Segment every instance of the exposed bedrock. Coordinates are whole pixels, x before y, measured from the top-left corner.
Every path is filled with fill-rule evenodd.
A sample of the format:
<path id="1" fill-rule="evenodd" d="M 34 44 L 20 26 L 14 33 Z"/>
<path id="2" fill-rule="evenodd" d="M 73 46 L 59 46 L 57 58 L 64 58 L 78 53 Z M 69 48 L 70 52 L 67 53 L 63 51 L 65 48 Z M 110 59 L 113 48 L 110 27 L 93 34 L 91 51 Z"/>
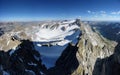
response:
<path id="1" fill-rule="evenodd" d="M 82 34 L 79 41 L 78 46 L 79 47 L 77 53 L 76 52 L 77 60 L 80 61 L 78 68 L 71 74 L 74 75 L 108 75 L 110 74 L 106 74 L 110 72 L 110 70 L 105 70 L 105 74 L 104 72 L 103 74 L 104 70 L 102 71 L 103 70 L 99 67 L 101 67 L 105 66 L 101 64 L 103 64 L 102 60 L 103 58 L 106 62 L 107 65 L 106 68 L 109 68 L 109 64 L 112 64 L 110 63 L 109 62 L 111 58 L 108 57 L 112 57 L 111 55 L 113 54 L 116 49 L 114 51 L 114 49 L 116 45 L 117 44 L 113 41 L 109 40 L 105 38 L 96 30 L 92 30 L 90 26 L 87 24 L 81 23 L 81 28 Z M 107 60 L 105 60 L 106 59 L 107 57 Z M 99 61 L 99 65 L 98 63 Z M 113 75 L 115 75 L 114 73 Z M 102 70 L 99 70 L 100 69 Z"/>

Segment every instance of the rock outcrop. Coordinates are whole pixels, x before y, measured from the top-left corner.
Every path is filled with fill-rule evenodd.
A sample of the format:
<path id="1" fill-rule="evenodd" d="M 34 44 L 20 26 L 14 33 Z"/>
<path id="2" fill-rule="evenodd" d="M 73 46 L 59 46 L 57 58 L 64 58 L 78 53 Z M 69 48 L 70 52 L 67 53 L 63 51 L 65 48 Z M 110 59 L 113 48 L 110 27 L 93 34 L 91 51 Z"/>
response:
<path id="1" fill-rule="evenodd" d="M 116 46 L 113 54 L 108 57 L 102 59 L 98 58 L 96 61 L 93 72 L 93 75 L 119 75 L 120 73 L 120 41 L 117 46 Z"/>
<path id="2" fill-rule="evenodd" d="M 76 55 L 78 59 L 78 61 L 80 61 L 82 62 L 78 64 L 81 64 L 78 66 L 78 70 L 77 68 L 76 71 L 73 72 L 72 75 L 99 75 L 97 74 L 103 75 L 110 75 L 108 74 L 99 74 L 102 72 L 100 71 L 99 71 L 95 74 L 93 71 L 95 67 L 94 66 L 97 60 L 99 59 L 103 59 L 108 57 L 114 53 L 114 48 L 116 45 L 116 43 L 107 39 L 106 39 L 100 35 L 100 33 L 96 30 L 92 30 L 90 26 L 86 24 L 81 23 L 82 36 L 80 37 L 81 39 L 79 41 L 78 46 L 79 48 L 76 54 Z M 95 68 L 98 68 L 102 66 L 102 65 L 98 67 Z"/>
<path id="3" fill-rule="evenodd" d="M 46 71 L 46 67 L 43 65 L 42 65 L 39 52 L 37 52 L 34 48 L 33 43 L 28 40 L 23 40 L 21 44 L 19 45 L 18 46 L 16 50 L 10 50 L 6 52 L 2 51 L 0 51 L 0 75 L 6 75 L 6 73 L 9 75 L 9 74 L 12 75 L 41 75 L 40 71 L 41 72 L 45 73 L 44 72 Z"/>

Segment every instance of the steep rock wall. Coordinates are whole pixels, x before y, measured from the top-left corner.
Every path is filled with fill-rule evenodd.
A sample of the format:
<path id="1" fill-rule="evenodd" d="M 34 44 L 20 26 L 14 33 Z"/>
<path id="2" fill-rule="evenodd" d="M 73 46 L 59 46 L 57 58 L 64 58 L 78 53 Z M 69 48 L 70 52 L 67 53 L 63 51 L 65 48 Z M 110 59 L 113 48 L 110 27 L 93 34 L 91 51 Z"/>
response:
<path id="1" fill-rule="evenodd" d="M 81 23 L 81 27 L 82 35 L 80 38 L 78 45 L 78 47 L 79 47 L 77 52 L 76 55 L 78 59 L 78 61 L 82 62 L 80 63 L 78 69 L 75 70 L 77 71 L 74 71 L 72 75 L 93 75 L 93 74 L 94 67 L 97 60 L 98 59 L 100 59 L 108 57 L 114 53 L 114 48 L 116 44 L 116 43 L 107 39 L 106 39 L 100 35 L 100 33 L 95 30 L 93 31 L 89 25 L 84 23 Z M 94 74 L 94 75 L 98 75 L 96 74 Z M 101 72 L 96 72 L 99 73 Z"/>

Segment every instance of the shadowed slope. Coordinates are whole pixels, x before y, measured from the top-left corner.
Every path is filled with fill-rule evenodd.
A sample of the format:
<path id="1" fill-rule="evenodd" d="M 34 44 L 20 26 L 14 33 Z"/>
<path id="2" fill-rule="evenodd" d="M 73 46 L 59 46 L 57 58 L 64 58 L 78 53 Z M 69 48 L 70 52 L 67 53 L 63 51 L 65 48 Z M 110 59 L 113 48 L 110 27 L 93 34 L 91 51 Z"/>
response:
<path id="1" fill-rule="evenodd" d="M 75 70 L 76 70 L 79 64 L 79 63 L 76 57 L 76 53 L 78 49 L 78 48 L 75 44 L 75 46 L 71 44 L 70 43 L 66 49 L 65 49 L 60 57 L 56 62 L 56 63 L 55 67 L 49 69 L 47 75 L 69 75 Z"/>
<path id="2" fill-rule="evenodd" d="M 102 59 L 98 58 L 96 61 L 93 72 L 93 75 L 120 75 L 120 41 L 116 47 L 115 46 L 115 50 L 114 54 L 113 54 L 110 56 Z"/>

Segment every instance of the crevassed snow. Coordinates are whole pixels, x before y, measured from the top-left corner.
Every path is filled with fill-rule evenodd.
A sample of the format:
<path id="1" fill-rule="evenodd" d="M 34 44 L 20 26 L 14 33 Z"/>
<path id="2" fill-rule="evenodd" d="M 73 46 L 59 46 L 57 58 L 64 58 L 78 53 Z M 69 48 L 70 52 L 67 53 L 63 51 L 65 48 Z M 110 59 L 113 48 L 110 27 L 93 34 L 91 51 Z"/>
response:
<path id="1" fill-rule="evenodd" d="M 65 23 L 67 24 L 62 24 L 60 25 L 56 28 L 52 29 L 49 27 L 45 28 L 44 26 L 44 29 L 42 24 L 40 27 L 32 27 L 34 28 L 32 32 L 31 30 L 32 34 L 31 32 L 32 39 L 33 41 L 40 42 L 44 42 L 57 41 L 58 44 L 56 45 L 61 45 L 62 46 L 70 42 L 71 42 L 71 40 L 63 39 L 67 36 L 69 36 L 75 33 L 76 29 L 79 29 L 79 26 L 77 25 L 71 25 L 71 26 L 68 24 L 75 22 L 74 20 L 70 21 Z M 64 30 L 61 29 L 64 27 Z M 59 41 L 60 40 L 62 41 Z M 40 44 L 39 45 L 40 47 Z"/>
<path id="2" fill-rule="evenodd" d="M 39 28 L 39 31 L 35 33 L 34 38 L 31 40 L 42 42 L 55 41 L 60 40 L 64 40 L 65 37 L 73 34 L 75 31 L 74 29 L 78 29 L 80 28 L 76 25 L 70 26 L 70 27 L 67 25 L 61 25 L 63 26 L 59 26 L 58 29 L 56 29 L 52 30 L 48 28 L 49 29 L 43 28 Z M 60 30 L 62 29 L 60 28 L 65 27 L 65 31 Z"/>

